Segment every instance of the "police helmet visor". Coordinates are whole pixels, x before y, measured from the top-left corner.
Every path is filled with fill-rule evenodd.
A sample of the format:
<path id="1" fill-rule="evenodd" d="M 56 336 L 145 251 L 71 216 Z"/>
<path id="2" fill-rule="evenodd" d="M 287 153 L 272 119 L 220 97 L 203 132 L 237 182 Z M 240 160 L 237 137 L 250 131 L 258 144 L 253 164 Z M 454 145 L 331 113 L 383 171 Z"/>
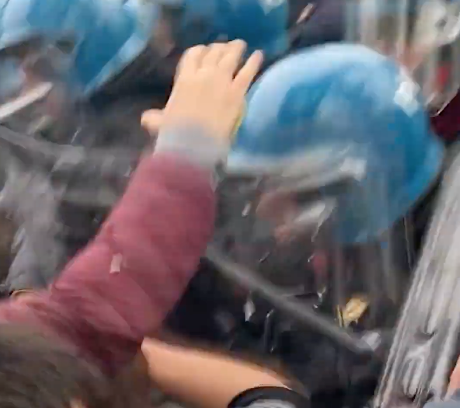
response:
<path id="1" fill-rule="evenodd" d="M 387 325 L 385 319 L 396 318 L 391 310 L 395 311 L 401 299 L 401 289 L 408 269 L 407 246 L 407 235 L 395 230 L 383 232 L 381 236 L 371 242 L 356 244 L 345 244 L 340 237 L 338 221 L 339 209 L 355 181 L 337 172 L 326 185 L 312 187 L 300 179 L 289 186 L 267 177 L 247 177 L 229 176 L 224 178 L 218 189 L 218 217 L 213 244 L 224 254 L 238 264 L 250 269 L 253 273 L 281 289 L 286 295 L 300 299 L 316 311 L 332 317 L 342 327 L 359 327 L 368 329 Z M 356 202 L 355 215 L 363 217 L 366 210 Z M 359 304 L 358 310 L 350 305 Z M 386 309 L 385 317 L 380 313 Z"/>

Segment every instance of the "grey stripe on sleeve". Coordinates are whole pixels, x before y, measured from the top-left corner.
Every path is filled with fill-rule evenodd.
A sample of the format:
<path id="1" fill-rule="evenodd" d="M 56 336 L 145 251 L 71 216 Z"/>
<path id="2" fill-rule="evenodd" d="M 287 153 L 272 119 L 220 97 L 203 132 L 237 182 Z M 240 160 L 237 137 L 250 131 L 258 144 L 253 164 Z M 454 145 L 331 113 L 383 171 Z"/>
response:
<path id="1" fill-rule="evenodd" d="M 176 152 L 182 155 L 191 161 L 206 168 L 214 169 L 216 165 L 225 160 L 230 147 L 229 143 L 222 142 L 206 134 L 206 131 L 196 126 L 178 126 L 161 130 L 158 137 L 155 148 L 155 152 Z"/>

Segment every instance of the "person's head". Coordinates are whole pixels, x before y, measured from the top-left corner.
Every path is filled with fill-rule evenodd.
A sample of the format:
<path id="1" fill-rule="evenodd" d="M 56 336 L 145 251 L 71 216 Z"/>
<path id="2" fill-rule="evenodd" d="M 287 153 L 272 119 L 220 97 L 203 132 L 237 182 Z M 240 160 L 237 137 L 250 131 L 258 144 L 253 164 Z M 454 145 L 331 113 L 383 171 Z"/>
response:
<path id="1" fill-rule="evenodd" d="M 219 213 L 214 244 L 234 261 L 275 284 L 304 295 L 312 294 L 319 309 L 336 315 L 350 299 L 363 294 L 378 308 L 385 309 L 380 299 L 390 300 L 393 306 L 402 300 L 404 278 L 409 274 L 411 255 L 411 231 L 407 226 L 416 205 L 436 181 L 443 162 L 443 146 L 431 131 L 419 88 L 394 61 L 362 45 L 331 44 L 312 48 L 287 57 L 273 65 L 259 77 L 248 93 L 246 113 L 227 161 L 219 188 Z"/>
<path id="2" fill-rule="evenodd" d="M 49 50 L 53 51 L 53 62 L 67 64 L 64 70 L 68 80 L 78 88 L 80 95 L 88 96 L 96 91 L 114 76 L 118 74 L 138 56 L 149 44 L 151 27 L 139 19 L 135 11 L 117 2 L 111 2 L 87 0 L 71 0 L 65 3 L 54 1 L 44 3 L 40 1 L 32 1 L 25 3 L 7 3 L 0 12 L 0 51 L 6 50 L 16 45 L 34 40 L 36 50 L 42 51 Z M 152 15 L 151 23 L 155 23 Z"/>
<path id="3" fill-rule="evenodd" d="M 70 347 L 64 344 L 60 340 L 23 327 L 3 323 L 0 327 L 0 406 L 4 408 L 102 408 L 108 405 L 111 395 L 111 388 L 107 379 L 99 370 L 84 360 Z"/>

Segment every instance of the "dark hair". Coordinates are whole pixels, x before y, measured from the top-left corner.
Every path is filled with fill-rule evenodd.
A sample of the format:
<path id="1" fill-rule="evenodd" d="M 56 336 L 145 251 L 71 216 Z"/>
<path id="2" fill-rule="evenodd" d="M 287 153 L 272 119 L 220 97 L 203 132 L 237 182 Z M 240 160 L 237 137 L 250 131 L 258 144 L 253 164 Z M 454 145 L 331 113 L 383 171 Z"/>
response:
<path id="1" fill-rule="evenodd" d="M 29 329 L 9 324 L 1 324 L 0 329 L 0 408 L 69 408 L 72 402 L 80 403 L 84 408 L 95 408 L 106 407 L 109 400 L 110 392 L 109 381 L 97 369 L 80 357 L 73 349 L 62 343 L 58 339 L 38 333 Z"/>

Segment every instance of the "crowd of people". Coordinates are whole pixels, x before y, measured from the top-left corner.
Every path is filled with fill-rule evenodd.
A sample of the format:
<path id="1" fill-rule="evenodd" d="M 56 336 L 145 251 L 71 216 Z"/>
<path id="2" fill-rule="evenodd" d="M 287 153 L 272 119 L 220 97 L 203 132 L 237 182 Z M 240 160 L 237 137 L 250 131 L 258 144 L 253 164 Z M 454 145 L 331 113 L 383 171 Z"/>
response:
<path id="1" fill-rule="evenodd" d="M 287 378 L 261 366 L 236 360 L 229 357 L 167 344 L 149 337 L 157 332 L 166 314 L 180 298 L 212 234 L 215 211 L 215 167 L 226 158 L 245 106 L 245 95 L 262 64 L 262 53 L 256 51 L 241 65 L 246 46 L 242 40 L 190 48 L 181 59 L 172 93 L 164 109 L 144 112 L 141 124 L 152 134 L 158 133 L 155 151 L 146 155 L 131 178 L 128 188 L 92 242 L 69 263 L 60 276 L 48 289 L 34 292 L 2 303 L 0 313 L 3 322 L 0 332 L 0 406 L 14 408 L 50 407 L 98 407 L 113 403 L 110 381 L 141 350 L 146 360 L 150 378 L 159 388 L 187 404 L 204 408 L 245 407 L 307 407 L 309 401 Z"/>
<path id="2" fill-rule="evenodd" d="M 214 210 L 213 177 L 214 167 L 227 153 L 235 126 L 243 108 L 245 94 L 261 65 L 262 55 L 257 51 L 239 68 L 245 45 L 242 41 L 191 48 L 182 59 L 170 99 L 162 112 L 145 112 L 141 123 L 151 132 L 159 131 L 155 152 L 145 157 L 132 177 L 126 192 L 93 241 L 69 263 L 60 277 L 47 289 L 2 303 L 1 368 L 0 405 L 7 407 L 55 407 L 74 406 L 97 407 L 110 402 L 110 380 L 142 348 L 153 382 L 185 401 L 207 407 L 222 406 L 247 406 L 265 400 L 284 401 L 302 406 L 303 397 L 291 390 L 282 377 L 256 366 L 164 344 L 155 340 L 143 340 L 157 331 L 165 315 L 178 300 L 185 288 L 212 232 Z"/>
<path id="3" fill-rule="evenodd" d="M 211 17 L 220 31 L 226 29 L 227 38 L 240 38 L 226 42 L 212 36 L 195 38 L 149 25 L 146 9 L 141 8 L 143 26 L 134 30 L 129 13 L 107 21 L 114 25 L 106 31 L 99 18 L 87 18 L 94 5 L 76 14 L 80 21 L 78 72 L 82 95 L 89 100 L 95 89 L 111 90 L 94 103 L 94 107 L 133 87 L 140 71 L 143 79 L 175 77 L 166 102 L 143 112 L 135 139 L 135 160 L 125 159 L 123 195 L 105 206 L 111 208 L 95 235 L 85 233 L 84 244 L 62 257 L 67 263 L 57 262 L 48 280 L 35 279 L 47 269 L 34 258 L 40 245 L 22 246 L 30 262 L 14 263 L 8 278 L 9 297 L 0 304 L 0 408 L 92 408 L 147 405 L 151 386 L 184 405 L 200 408 L 310 408 L 310 385 L 300 384 L 288 370 L 274 370 L 272 366 L 165 339 L 164 321 L 185 294 L 208 247 L 218 248 L 244 271 L 256 271 L 277 286 L 299 289 L 316 298 L 310 307 L 342 330 L 360 333 L 394 326 L 414 266 L 411 230 L 406 223 L 442 175 L 446 145 L 434 134 L 420 88 L 395 61 L 362 45 L 338 43 L 305 49 L 315 44 L 341 40 L 344 27 L 330 23 L 343 18 L 339 3 L 331 0 L 312 17 L 310 5 L 295 1 L 288 14 L 285 2 L 268 1 L 257 8 L 225 9 L 233 18 Z M 66 111 L 66 88 L 49 73 L 66 71 L 48 48 L 42 61 L 29 49 L 33 42 L 22 48 L 4 32 L 16 33 L 17 23 L 50 20 L 38 12 L 24 19 L 21 6 L 1 17 L 13 25 L 1 25 L 0 46 L 9 64 L 0 63 L 4 78 L 14 80 L 5 73 L 24 72 L 29 91 L 35 87 L 38 73 L 55 85 L 46 108 L 68 119 L 75 107 Z M 456 408 L 459 403 L 460 365 L 454 368 L 446 400 L 430 402 L 426 408 Z M 434 121 L 455 134 L 450 105 Z M 322 364 L 324 343 L 312 339 L 312 361 Z M 167 42 L 165 38 L 183 46 L 185 53 L 159 47 L 152 39 Z M 258 23 L 253 35 L 244 28 L 250 13 Z M 46 240 L 39 234 L 29 234 L 27 222 L 24 242 Z M 15 108 L 9 99 L 2 100 L 0 115 Z M 11 120 L 6 125 L 19 134 L 28 132 Z M 192 2 L 187 4 L 186 18 L 194 15 Z M 175 75 L 162 70 L 168 63 L 175 67 Z M 311 383 L 330 380 L 321 373 Z M 168 5 L 168 17 L 175 16 L 174 6 Z M 65 54 L 66 43 L 59 43 L 59 52 Z M 287 33 L 284 29 L 287 20 L 294 29 Z M 86 36 L 101 39 L 101 43 L 87 41 Z M 334 287 L 332 296 L 326 289 L 332 280 Z M 31 212 L 32 218 L 43 217 L 38 210 Z M 192 24 L 173 20 L 181 28 Z M 136 47 L 126 52 L 126 42 Z M 0 95 L 9 95 L 6 84 Z M 361 306 L 357 315 L 351 304 Z M 313 376 L 320 366 L 312 364 Z M 153 84 L 140 81 L 140 88 Z M 40 259 L 51 256 L 44 250 Z M 205 35 L 195 27 L 193 33 Z"/>
<path id="4" fill-rule="evenodd" d="M 155 152 L 145 157 L 132 177 L 126 192 L 93 241 L 69 263 L 61 275 L 47 290 L 37 291 L 5 302 L 1 305 L 2 327 L 0 338 L 1 381 L 0 390 L 0 405 L 7 407 L 101 407 L 112 402 L 110 379 L 142 349 L 152 381 L 163 390 L 190 404 L 206 407 L 269 406 L 305 406 L 304 397 L 291 389 L 285 378 L 261 367 L 205 352 L 189 350 L 147 338 L 158 330 L 165 315 L 178 300 L 186 287 L 212 233 L 214 218 L 214 167 L 226 156 L 244 105 L 245 94 L 262 63 L 262 53 L 256 52 L 239 68 L 246 44 L 239 40 L 228 43 L 193 47 L 182 58 L 171 97 L 163 111 L 146 111 L 141 124 L 151 133 L 159 131 Z"/>

